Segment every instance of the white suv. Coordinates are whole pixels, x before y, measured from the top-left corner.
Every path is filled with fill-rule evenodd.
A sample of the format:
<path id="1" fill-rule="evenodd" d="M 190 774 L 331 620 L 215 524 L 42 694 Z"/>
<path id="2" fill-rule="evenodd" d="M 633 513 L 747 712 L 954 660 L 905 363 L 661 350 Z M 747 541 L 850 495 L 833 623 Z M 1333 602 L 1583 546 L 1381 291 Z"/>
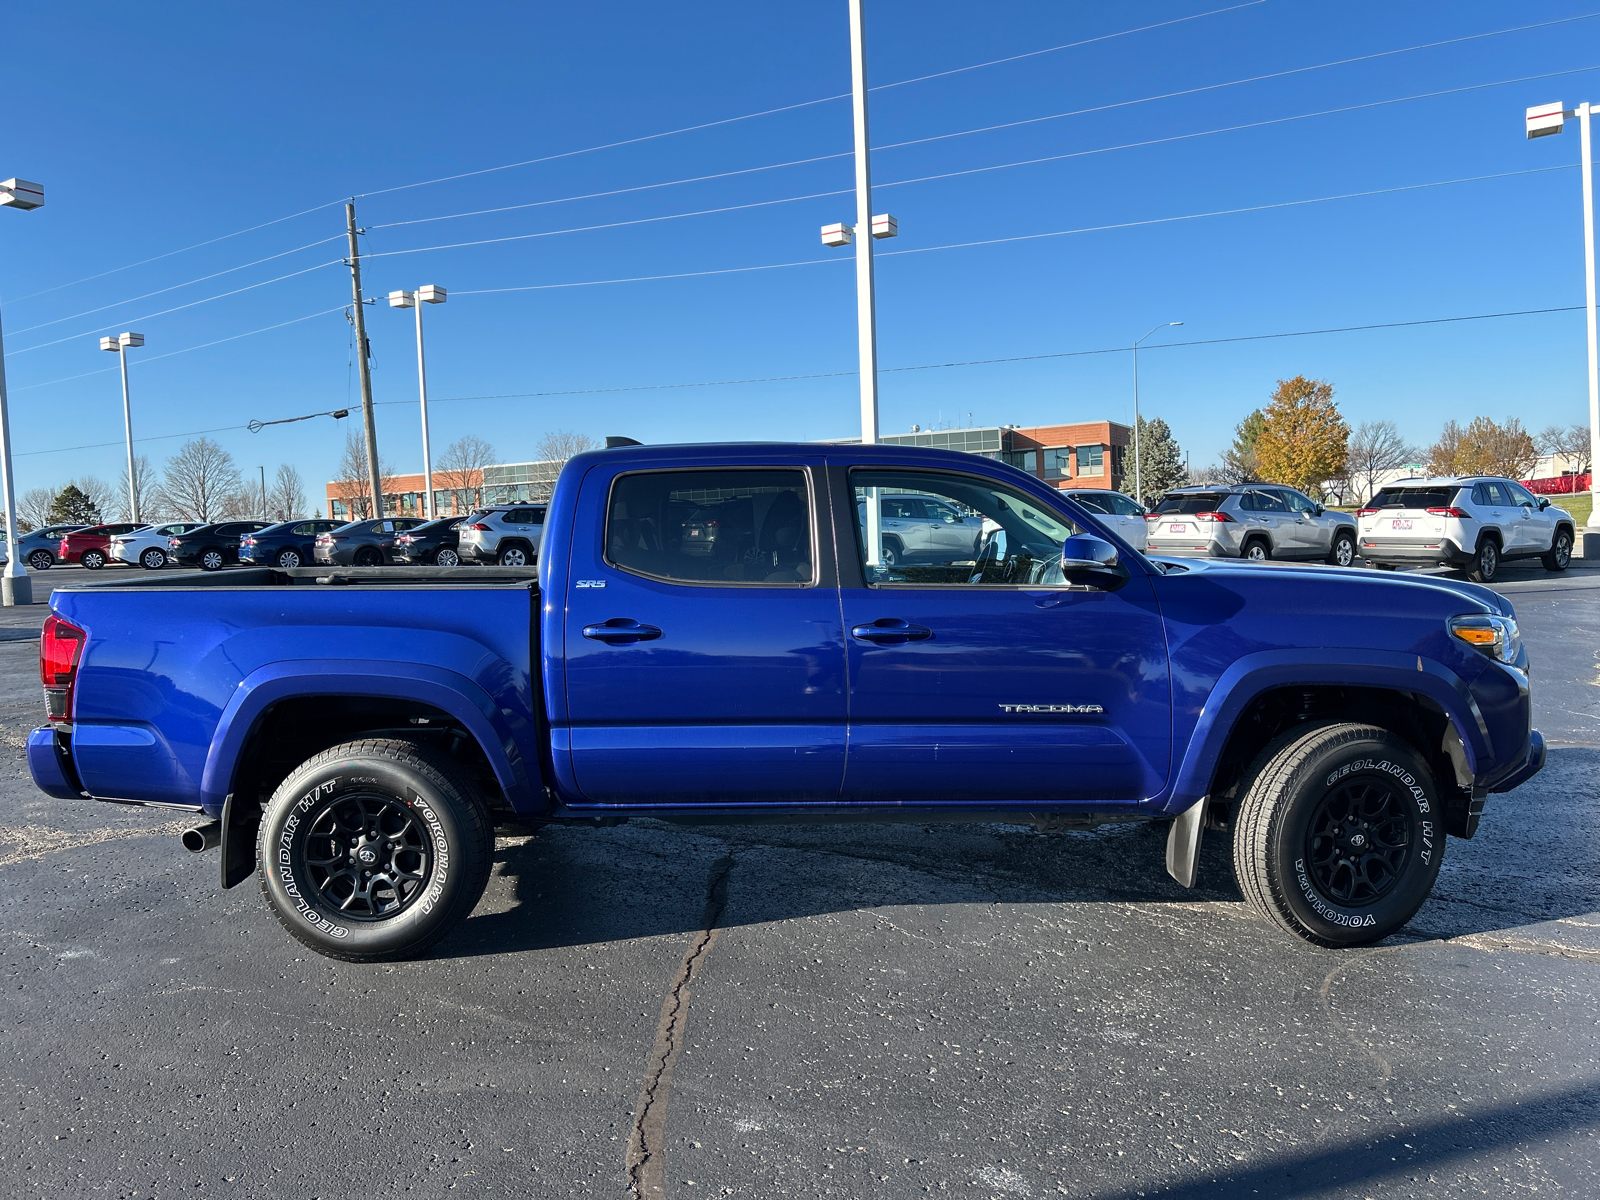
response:
<path id="1" fill-rule="evenodd" d="M 1381 489 L 1358 514 L 1361 555 L 1376 568 L 1448 566 L 1467 569 L 1469 578 L 1480 583 L 1496 578 L 1501 561 L 1539 556 L 1547 570 L 1563 571 L 1570 563 L 1576 525 L 1570 514 L 1506 478 L 1475 476 L 1460 478 L 1402 480 Z"/>
<path id="2" fill-rule="evenodd" d="M 1120 536 L 1133 548 L 1143 551 L 1148 543 L 1147 510 L 1130 496 L 1108 489 L 1071 489 L 1063 489 L 1064 494 L 1097 516 L 1103 525 Z"/>
<path id="3" fill-rule="evenodd" d="M 537 559 L 547 510 L 544 504 L 515 504 L 489 507 L 473 513 L 459 527 L 458 555 L 463 562 L 521 567 L 532 565 Z"/>

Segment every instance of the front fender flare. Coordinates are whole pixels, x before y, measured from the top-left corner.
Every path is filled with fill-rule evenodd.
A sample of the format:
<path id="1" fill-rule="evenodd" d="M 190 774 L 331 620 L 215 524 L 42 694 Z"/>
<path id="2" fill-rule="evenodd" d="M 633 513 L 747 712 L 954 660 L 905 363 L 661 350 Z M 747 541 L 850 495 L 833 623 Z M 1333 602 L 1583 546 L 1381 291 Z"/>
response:
<path id="1" fill-rule="evenodd" d="M 1182 811 L 1209 792 L 1212 772 L 1237 721 L 1249 704 L 1269 689 L 1288 686 L 1359 686 L 1426 695 L 1442 707 L 1462 741 L 1470 770 L 1478 775 L 1482 763 L 1494 760 L 1486 722 L 1464 679 L 1432 659 L 1402 652 L 1322 648 L 1263 651 L 1240 658 L 1221 675 L 1207 697 L 1184 754 L 1166 810 L 1169 814 Z"/>
<path id="2" fill-rule="evenodd" d="M 543 808 L 537 762 L 530 765 L 523 756 L 506 715 L 481 686 L 460 673 L 428 664 L 363 660 L 285 660 L 264 665 L 240 681 L 223 712 L 209 747 L 201 781 L 201 802 L 207 813 L 220 813 L 227 794 L 235 789 L 235 770 L 245 747 L 268 707 L 285 699 L 326 696 L 356 696 L 413 701 L 441 709 L 460 722 L 481 746 L 508 801 L 518 813 L 534 814 Z"/>

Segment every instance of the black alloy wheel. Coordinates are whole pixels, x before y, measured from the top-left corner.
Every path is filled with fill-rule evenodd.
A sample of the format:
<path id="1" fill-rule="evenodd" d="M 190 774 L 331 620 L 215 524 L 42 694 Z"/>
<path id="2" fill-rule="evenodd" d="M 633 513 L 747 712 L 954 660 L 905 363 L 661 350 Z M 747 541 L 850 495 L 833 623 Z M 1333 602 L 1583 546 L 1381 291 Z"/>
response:
<path id="1" fill-rule="evenodd" d="M 1560 529 L 1556 532 L 1550 551 L 1541 557 L 1541 562 L 1546 569 L 1553 572 L 1563 571 L 1570 565 L 1573 543 L 1573 534 L 1565 529 Z"/>
<path id="2" fill-rule="evenodd" d="M 1411 849 L 1412 823 L 1409 807 L 1401 798 L 1392 777 L 1363 776 L 1328 791 L 1316 807 L 1306 829 L 1305 856 L 1311 879 L 1317 890 L 1331 902 L 1350 907 L 1374 903 L 1389 894 L 1402 876 Z"/>
<path id="3" fill-rule="evenodd" d="M 360 567 L 372 567 L 382 565 L 382 553 L 374 547 L 366 546 L 357 550 L 353 558 L 353 565 Z"/>
<path id="4" fill-rule="evenodd" d="M 217 571 L 222 569 L 225 564 L 225 559 L 221 549 L 209 548 L 202 551 L 198 559 L 201 569 L 207 571 Z"/>
<path id="5" fill-rule="evenodd" d="M 1269 544 L 1264 539 L 1254 538 L 1245 545 L 1242 556 L 1246 560 L 1252 562 L 1265 562 L 1271 560 L 1271 552 Z"/>
<path id="6" fill-rule="evenodd" d="M 51 569 L 55 561 L 54 557 L 49 551 L 42 549 L 36 549 L 29 554 L 27 561 L 30 568 L 36 571 L 45 571 Z"/>
<path id="7" fill-rule="evenodd" d="M 299 567 L 302 562 L 299 552 L 293 548 L 285 548 L 278 553 L 275 560 L 278 567 L 285 569 Z"/>
<path id="8" fill-rule="evenodd" d="M 1356 555 L 1354 537 L 1347 532 L 1339 532 L 1335 537 L 1328 560 L 1331 564 L 1343 567 L 1349 567 L 1353 565 Z"/>
<path id="9" fill-rule="evenodd" d="M 147 570 L 159 570 L 165 566 L 167 559 L 165 552 L 158 547 L 149 547 L 140 554 L 140 565 Z"/>
<path id="10" fill-rule="evenodd" d="M 87 570 L 96 571 L 104 567 L 106 562 L 105 552 L 95 549 L 88 549 L 82 554 L 80 560 L 81 565 Z"/>
<path id="11" fill-rule="evenodd" d="M 1497 576 L 1500 564 L 1500 549 L 1496 542 L 1486 537 L 1480 543 L 1473 561 L 1467 572 L 1470 581 L 1481 583 L 1489 583 Z"/>
<path id="12" fill-rule="evenodd" d="M 313 818 L 303 852 L 308 877 L 307 900 L 352 921 L 373 921 L 399 915 L 422 895 L 434 871 L 433 847 L 419 815 L 408 804 L 380 790 L 352 790 L 341 795 Z"/>
<path id="13" fill-rule="evenodd" d="M 456 549 L 449 547 L 443 547 L 434 553 L 433 560 L 436 566 L 453 567 L 460 565 L 460 559 Z"/>

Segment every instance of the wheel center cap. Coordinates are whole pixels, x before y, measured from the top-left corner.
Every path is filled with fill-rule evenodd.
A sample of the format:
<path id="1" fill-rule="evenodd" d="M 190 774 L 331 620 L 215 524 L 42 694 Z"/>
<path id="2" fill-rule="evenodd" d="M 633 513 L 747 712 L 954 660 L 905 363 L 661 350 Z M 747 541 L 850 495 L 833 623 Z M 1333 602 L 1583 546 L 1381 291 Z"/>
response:
<path id="1" fill-rule="evenodd" d="M 1349 836 L 1348 841 L 1351 848 L 1358 850 L 1363 849 L 1367 843 L 1367 839 L 1366 835 L 1360 832 L 1354 832 Z"/>
<path id="2" fill-rule="evenodd" d="M 363 867 L 372 867 L 379 862 L 381 855 L 379 846 L 374 843 L 364 843 L 357 848 L 354 853 L 354 857 Z"/>

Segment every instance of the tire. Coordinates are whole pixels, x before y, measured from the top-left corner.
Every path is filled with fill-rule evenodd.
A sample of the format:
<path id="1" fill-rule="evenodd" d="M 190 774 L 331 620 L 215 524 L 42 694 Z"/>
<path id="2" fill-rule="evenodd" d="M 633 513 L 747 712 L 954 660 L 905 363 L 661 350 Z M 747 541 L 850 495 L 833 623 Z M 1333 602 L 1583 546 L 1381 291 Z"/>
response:
<path id="1" fill-rule="evenodd" d="M 1247 561 L 1258 562 L 1268 562 L 1272 557 L 1270 544 L 1264 539 L 1257 537 L 1248 541 L 1243 548 L 1241 557 Z"/>
<path id="2" fill-rule="evenodd" d="M 375 547 L 367 546 L 357 550 L 353 559 L 353 565 L 360 567 L 382 566 L 382 554 Z"/>
<path id="3" fill-rule="evenodd" d="M 526 567 L 529 563 L 529 557 L 527 549 L 519 544 L 500 549 L 497 560 L 500 566 L 517 567 Z"/>
<path id="4" fill-rule="evenodd" d="M 888 538 L 883 541 L 880 557 L 881 564 L 884 568 L 891 569 L 898 567 L 902 561 L 904 552 L 901 544 L 897 538 Z"/>
<path id="5" fill-rule="evenodd" d="M 461 561 L 456 550 L 448 547 L 443 547 L 436 551 L 433 557 L 433 563 L 438 566 L 451 567 L 459 566 Z"/>
<path id="6" fill-rule="evenodd" d="M 1356 555 L 1355 538 L 1345 530 L 1336 534 L 1327 561 L 1332 565 L 1343 567 L 1353 566 Z"/>
<path id="7" fill-rule="evenodd" d="M 1573 534 L 1565 529 L 1557 529 L 1550 551 L 1541 556 L 1541 561 L 1546 570 L 1556 572 L 1564 571 L 1570 563 L 1573 544 Z"/>
<path id="8" fill-rule="evenodd" d="M 96 549 L 85 550 L 80 559 L 80 563 L 86 570 L 97 571 L 103 568 L 106 563 L 106 556 L 104 552 Z"/>
<path id="9" fill-rule="evenodd" d="M 202 551 L 198 557 L 198 563 L 202 570 L 210 572 L 221 570 L 225 564 L 225 558 L 221 549 L 209 548 Z"/>
<path id="10" fill-rule="evenodd" d="M 1470 581 L 1481 583 L 1489 583 L 1497 576 L 1500 564 L 1500 548 L 1496 542 L 1487 537 L 1481 540 L 1472 563 L 1467 570 L 1467 576 Z"/>
<path id="11" fill-rule="evenodd" d="M 51 569 L 55 561 L 55 557 L 48 550 L 36 549 L 29 554 L 27 561 L 29 567 L 36 571 L 45 571 Z"/>
<path id="12" fill-rule="evenodd" d="M 1324 723 L 1288 731 L 1265 749 L 1250 767 L 1242 787 L 1233 848 L 1236 879 L 1248 903 L 1267 920 L 1305 941 L 1323 947 L 1349 947 L 1378 941 L 1404 926 L 1425 902 L 1439 872 L 1445 848 L 1442 812 L 1432 774 L 1418 753 L 1398 736 L 1375 726 L 1350 723 Z"/>
<path id="13" fill-rule="evenodd" d="M 299 551 L 293 548 L 285 548 L 278 553 L 275 560 L 275 565 L 282 569 L 296 568 L 302 565 L 302 559 Z"/>
<path id="14" fill-rule="evenodd" d="M 151 547 L 141 552 L 139 559 L 140 565 L 147 570 L 158 570 L 164 567 L 167 561 L 166 553 L 158 547 Z"/>
<path id="15" fill-rule="evenodd" d="M 450 760 L 433 749 L 400 739 L 368 739 L 334 747 L 309 759 L 289 775 L 270 799 L 259 827 L 257 851 L 261 889 L 271 910 L 292 936 L 320 954 L 349 962 L 394 961 L 418 956 L 451 931 L 475 907 L 486 885 L 493 859 L 494 833 L 478 796 Z M 359 865 L 370 851 L 374 871 L 367 872 Z"/>

